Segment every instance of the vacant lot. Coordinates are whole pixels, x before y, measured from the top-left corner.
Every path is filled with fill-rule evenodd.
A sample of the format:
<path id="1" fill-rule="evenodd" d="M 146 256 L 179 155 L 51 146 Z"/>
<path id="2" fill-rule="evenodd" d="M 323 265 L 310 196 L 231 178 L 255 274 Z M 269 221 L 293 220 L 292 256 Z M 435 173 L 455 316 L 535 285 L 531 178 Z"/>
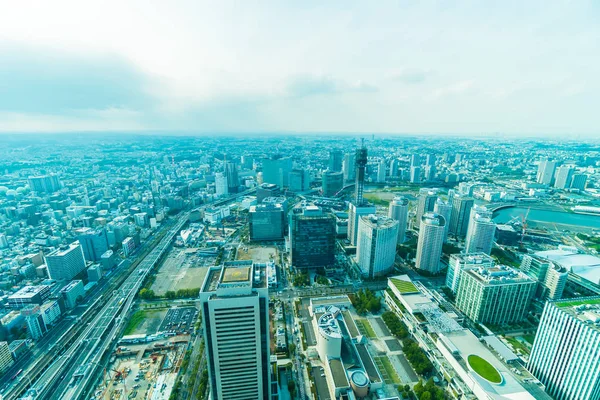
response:
<path id="1" fill-rule="evenodd" d="M 156 333 L 163 319 L 167 312 L 166 310 L 138 310 L 131 317 L 125 330 L 124 335 L 145 334 L 151 334 Z"/>
<path id="2" fill-rule="evenodd" d="M 271 260 L 271 255 L 274 259 L 277 255 L 277 248 L 269 246 L 262 247 L 254 246 L 249 246 L 245 247 L 241 246 L 238 250 L 235 257 L 239 260 L 253 260 L 256 262 L 267 262 Z"/>
<path id="3" fill-rule="evenodd" d="M 170 253 L 159 268 L 156 278 L 151 288 L 157 296 L 163 296 L 167 291 L 176 291 L 180 289 L 189 289 L 200 288 L 208 270 L 208 266 L 213 265 L 212 258 L 202 258 L 178 248 L 173 248 Z"/>

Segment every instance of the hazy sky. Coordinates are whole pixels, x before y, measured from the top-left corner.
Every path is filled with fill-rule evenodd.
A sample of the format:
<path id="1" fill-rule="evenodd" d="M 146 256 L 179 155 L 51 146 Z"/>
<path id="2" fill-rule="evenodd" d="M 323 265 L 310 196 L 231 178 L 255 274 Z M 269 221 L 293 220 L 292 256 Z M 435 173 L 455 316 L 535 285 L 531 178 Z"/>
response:
<path id="1" fill-rule="evenodd" d="M 497 132 L 535 134 L 600 136 L 600 1 L 347 1 L 140 1 L 0 1 L 0 131 L 80 131 L 129 130 L 210 132 L 279 131 L 310 132 L 445 132 L 475 134 Z"/>

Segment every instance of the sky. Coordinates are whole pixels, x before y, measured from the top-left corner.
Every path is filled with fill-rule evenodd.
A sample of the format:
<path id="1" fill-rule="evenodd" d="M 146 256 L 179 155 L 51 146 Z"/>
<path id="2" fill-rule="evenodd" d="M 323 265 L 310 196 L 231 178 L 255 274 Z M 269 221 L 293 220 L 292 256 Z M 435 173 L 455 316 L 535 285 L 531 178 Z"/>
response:
<path id="1" fill-rule="evenodd" d="M 28 1 L 0 0 L 0 132 L 35 132 L 132 131 L 210 133 L 215 132 L 285 132 L 452 133 L 470 135 L 525 135 L 545 137 L 600 137 L 600 1 L 386 1 L 252 1 L 134 1 Z"/>

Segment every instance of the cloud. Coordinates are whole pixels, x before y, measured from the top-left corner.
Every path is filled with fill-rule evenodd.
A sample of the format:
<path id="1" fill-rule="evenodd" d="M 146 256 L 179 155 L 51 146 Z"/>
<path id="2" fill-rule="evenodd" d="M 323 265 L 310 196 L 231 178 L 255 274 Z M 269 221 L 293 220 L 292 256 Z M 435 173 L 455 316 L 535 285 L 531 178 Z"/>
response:
<path id="1" fill-rule="evenodd" d="M 288 79 L 284 90 L 287 95 L 293 97 L 304 97 L 320 95 L 328 95 L 348 93 L 370 93 L 378 91 L 378 87 L 363 81 L 359 80 L 353 82 L 349 82 L 328 76 L 303 75 L 305 76 L 296 76 Z"/>
<path id="2" fill-rule="evenodd" d="M 391 74 L 390 78 L 391 80 L 401 82 L 405 84 L 422 84 L 433 74 L 429 71 L 422 70 L 416 69 L 409 69 L 407 70 L 403 70 L 397 73 Z"/>

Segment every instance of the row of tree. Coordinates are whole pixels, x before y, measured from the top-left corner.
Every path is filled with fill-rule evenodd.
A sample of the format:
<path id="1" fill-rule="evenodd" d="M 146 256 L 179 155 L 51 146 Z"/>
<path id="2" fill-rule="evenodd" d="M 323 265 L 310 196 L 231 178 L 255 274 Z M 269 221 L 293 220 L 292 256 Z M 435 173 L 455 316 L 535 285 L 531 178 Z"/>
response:
<path id="1" fill-rule="evenodd" d="M 409 338 L 405 338 L 403 341 L 403 352 L 408 360 L 411 364 L 415 371 L 420 375 L 427 375 L 433 371 L 433 365 L 417 342 Z"/>
<path id="2" fill-rule="evenodd" d="M 410 336 L 407 328 L 405 324 L 399 319 L 395 313 L 388 311 L 382 314 L 382 318 L 385 323 L 392 334 L 402 340 Z"/>
<path id="3" fill-rule="evenodd" d="M 419 400 L 445 400 L 447 397 L 443 389 L 435 385 L 431 377 L 424 385 L 422 381 L 419 381 L 413 388 L 414 392 Z"/>
<path id="4" fill-rule="evenodd" d="M 374 292 L 368 289 L 363 289 L 358 291 L 355 295 L 349 296 L 354 307 L 359 315 L 363 315 L 368 312 L 375 313 L 381 310 L 381 303 L 380 298 L 376 296 Z"/>
<path id="5" fill-rule="evenodd" d="M 151 300 L 164 298 L 165 299 L 172 299 L 193 298 L 197 298 L 199 295 L 200 288 L 184 289 L 180 289 L 176 291 L 167 291 L 164 296 L 158 296 L 152 289 L 142 288 L 138 294 L 138 297 L 145 300 Z"/>

